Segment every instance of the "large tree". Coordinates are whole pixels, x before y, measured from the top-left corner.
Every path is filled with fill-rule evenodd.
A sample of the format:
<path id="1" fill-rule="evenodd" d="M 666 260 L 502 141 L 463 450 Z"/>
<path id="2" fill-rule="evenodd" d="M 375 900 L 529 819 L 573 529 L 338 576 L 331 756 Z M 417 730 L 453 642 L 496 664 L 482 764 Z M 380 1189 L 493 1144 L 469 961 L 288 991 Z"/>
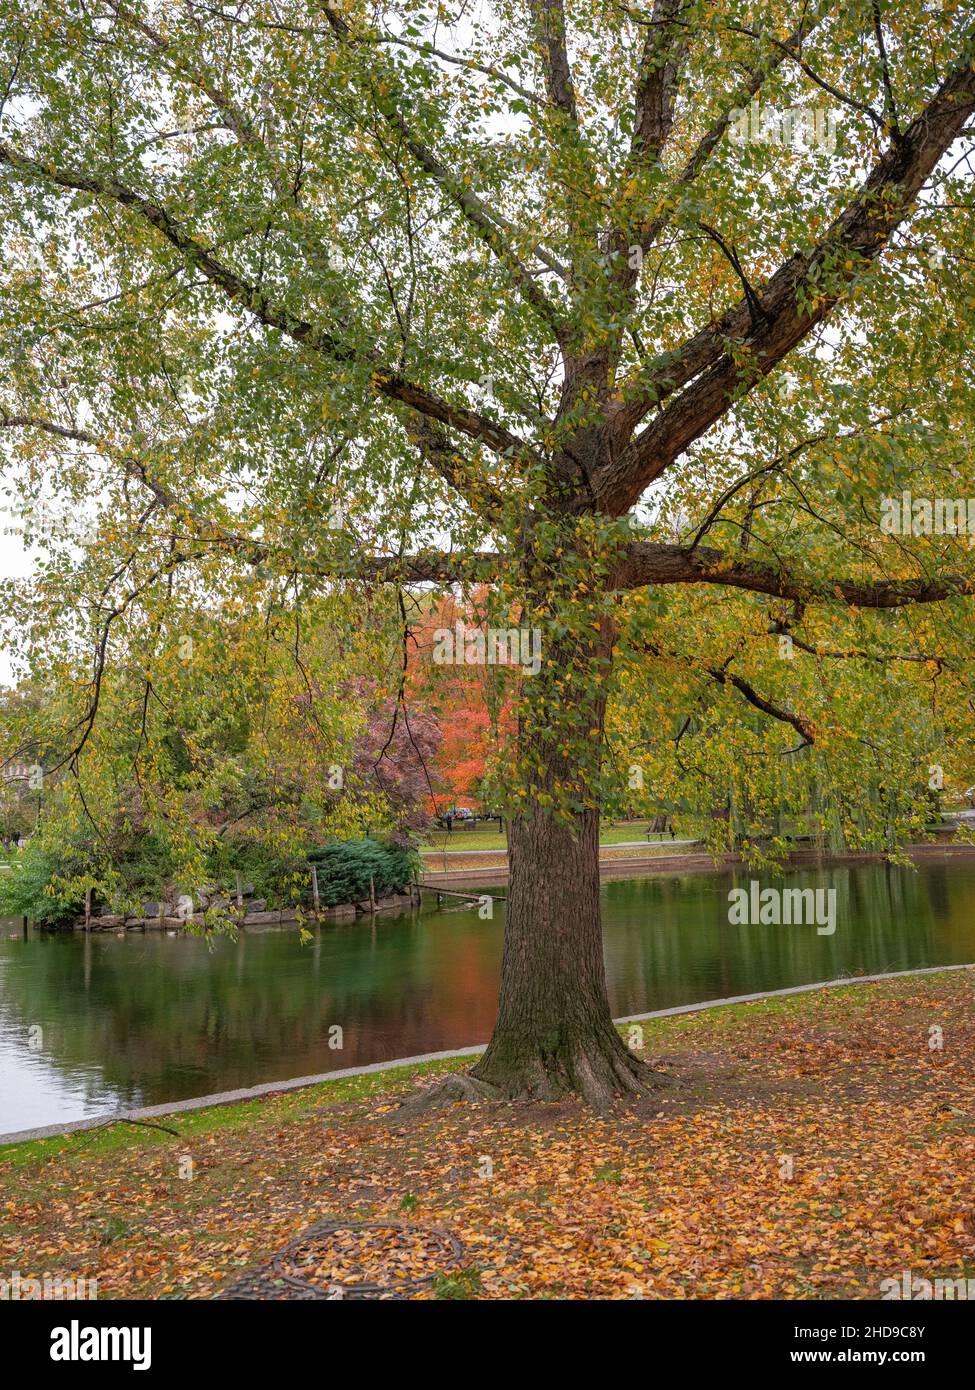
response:
<path id="1" fill-rule="evenodd" d="M 605 714 L 616 662 L 683 662 L 809 747 L 820 735 L 816 717 L 793 707 L 787 661 L 774 694 L 758 689 L 737 641 L 714 654 L 713 634 L 732 619 L 749 636 L 790 637 L 795 661 L 943 662 L 905 614 L 938 604 L 938 641 L 966 620 L 975 569 L 958 535 L 890 534 L 879 525 L 883 498 L 908 486 L 933 498 L 973 492 L 970 450 L 960 442 L 972 415 L 969 334 L 975 308 L 966 127 L 975 106 L 972 22 L 966 6 L 858 0 L 765 5 L 733 0 L 501 1 L 470 14 L 465 4 L 182 0 L 3 3 L 0 53 L 5 379 L 0 414 L 29 490 L 53 466 L 74 497 L 97 496 L 109 514 L 89 562 L 102 578 L 101 632 L 134 596 L 184 566 L 237 566 L 314 585 L 490 584 L 503 627 L 513 611 L 543 638 L 541 671 L 519 682 L 517 741 L 511 753 L 510 881 L 499 1020 L 471 1087 L 541 1098 L 575 1090 L 597 1103 L 653 1082 L 619 1040 L 607 1006 L 599 915 L 598 831 Z M 693 586 L 721 603 L 678 608 L 672 586 Z M 792 138 L 796 110 L 811 139 Z"/>

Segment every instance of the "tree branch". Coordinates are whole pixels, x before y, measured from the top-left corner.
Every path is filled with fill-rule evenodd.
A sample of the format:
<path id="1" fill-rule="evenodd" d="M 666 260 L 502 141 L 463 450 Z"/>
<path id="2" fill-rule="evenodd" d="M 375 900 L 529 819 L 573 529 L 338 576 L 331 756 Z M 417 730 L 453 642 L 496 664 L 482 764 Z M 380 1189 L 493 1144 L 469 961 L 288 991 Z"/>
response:
<path id="1" fill-rule="evenodd" d="M 455 555 L 441 550 L 394 556 L 349 555 L 324 562 L 296 563 L 295 555 L 195 514 L 182 499 L 160 484 L 134 450 L 125 451 L 90 432 L 36 416 L 10 415 L 0 410 L 0 429 L 35 429 L 59 439 L 83 444 L 105 454 L 148 490 L 159 505 L 191 526 L 201 540 L 221 546 L 250 565 L 268 564 L 288 573 L 298 573 L 321 579 L 360 580 L 366 582 L 414 583 L 491 582 L 511 563 L 507 557 L 490 551 Z"/>
<path id="2" fill-rule="evenodd" d="M 693 383 L 593 478 L 600 509 L 618 516 L 630 508 L 646 488 L 700 435 L 727 411 L 736 397 L 767 375 L 832 309 L 867 263 L 876 258 L 910 210 L 922 185 L 975 109 L 975 70 L 968 60 L 953 72 L 904 135 L 881 156 L 856 198 L 832 224 L 816 248 L 809 254 L 795 253 L 754 296 L 744 296 L 714 325 L 701 330 L 643 377 L 629 400 L 621 397 L 614 424 L 623 439 L 653 405 L 687 384 Z M 763 315 L 755 328 L 755 298 Z"/>
<path id="3" fill-rule="evenodd" d="M 772 718 L 790 725 L 801 737 L 803 741 L 800 746 L 812 746 L 815 742 L 815 735 L 813 727 L 805 718 L 790 711 L 759 694 L 744 678 L 736 674 L 720 668 L 706 667 L 707 674 L 718 683 L 733 686 L 745 699 L 751 705 Z"/>
<path id="4" fill-rule="evenodd" d="M 839 601 L 853 607 L 888 609 L 975 595 L 975 577 L 964 575 L 945 575 L 934 578 L 886 579 L 820 578 L 790 574 L 757 561 L 748 561 L 708 547 L 669 545 L 655 542 L 631 541 L 612 579 L 612 588 L 625 590 L 653 584 L 715 584 L 807 603 L 817 599 Z"/>
<path id="5" fill-rule="evenodd" d="M 667 651 L 649 642 L 645 648 L 651 655 L 668 658 L 679 662 L 691 671 L 701 670 L 714 681 L 723 686 L 730 685 L 740 693 L 751 705 L 772 718 L 788 724 L 798 732 L 804 741 L 798 747 L 811 746 L 815 741 L 813 726 L 805 718 L 790 711 L 759 694 L 752 685 L 741 676 L 729 671 L 728 667 L 735 655 L 729 656 L 721 667 L 707 666 L 699 667 L 692 659 L 671 651 Z M 676 742 L 680 740 L 686 728 L 678 735 Z"/>
<path id="6" fill-rule="evenodd" d="M 562 0 L 531 0 L 531 7 L 544 57 L 544 67 L 547 91 L 550 101 L 570 119 L 574 125 L 578 123 L 576 96 L 568 58 L 566 43 L 566 20 Z"/>
<path id="7" fill-rule="evenodd" d="M 837 660 L 862 660 L 883 664 L 894 661 L 918 664 L 931 664 L 937 666 L 939 673 L 946 668 L 950 668 L 950 662 L 943 656 L 929 653 L 873 652 L 854 648 L 842 650 L 815 647 L 796 636 L 789 622 L 781 620 L 770 625 L 767 635 L 776 636 L 787 635 L 795 647 L 817 658 Z"/>
<path id="8" fill-rule="evenodd" d="M 642 232 L 640 240 L 644 253 L 649 251 L 670 219 L 669 208 L 676 204 L 675 193 L 693 182 L 713 151 L 717 147 L 736 113 L 755 96 L 771 75 L 790 57 L 795 57 L 803 42 L 822 21 L 835 4 L 828 3 L 805 15 L 793 33 L 785 40 L 776 42 L 776 50 L 763 65 L 754 68 L 733 95 L 732 103 L 712 124 L 698 142 Z"/>
<path id="9" fill-rule="evenodd" d="M 501 221 L 491 209 L 459 179 L 454 177 L 447 168 L 415 134 L 391 95 L 395 77 L 390 72 L 382 83 L 370 82 L 370 92 L 378 110 L 386 123 L 395 131 L 418 164 L 444 191 L 492 253 L 507 268 L 523 298 L 539 315 L 549 328 L 556 342 L 564 347 L 568 339 L 568 330 L 555 304 L 531 275 L 503 235 Z M 324 13 L 337 40 L 351 49 L 368 47 L 368 37 L 360 38 L 342 14 L 327 2 Z"/>
<path id="10" fill-rule="evenodd" d="M 178 224 L 166 208 L 111 178 L 102 178 L 71 170 L 62 170 L 19 154 L 4 142 L 0 142 L 0 161 L 22 178 L 112 199 L 158 231 L 191 266 L 264 325 L 280 331 L 300 345 L 338 362 L 369 367 L 372 390 L 484 443 L 495 452 L 509 455 L 527 452 L 528 446 L 517 436 L 466 407 L 453 405 L 386 366 L 373 351 L 364 351 L 344 343 L 332 333 L 291 314 L 272 302 L 264 289 L 251 284 L 217 258 Z"/>
<path id="11" fill-rule="evenodd" d="M 635 119 L 631 148 L 631 163 L 658 161 L 673 126 L 680 64 L 687 45 L 685 30 L 676 22 L 683 8 L 684 0 L 654 0 L 652 17 L 640 59 L 635 100 Z"/>

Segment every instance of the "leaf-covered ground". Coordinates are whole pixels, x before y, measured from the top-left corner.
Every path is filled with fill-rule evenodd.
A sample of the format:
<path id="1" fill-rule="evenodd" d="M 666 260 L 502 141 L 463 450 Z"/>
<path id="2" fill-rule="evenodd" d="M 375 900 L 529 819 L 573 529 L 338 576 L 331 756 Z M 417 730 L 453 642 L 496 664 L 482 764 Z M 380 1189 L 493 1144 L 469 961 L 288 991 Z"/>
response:
<path id="1" fill-rule="evenodd" d="M 436 1297 L 649 1298 L 879 1297 L 882 1279 L 913 1275 L 975 1278 L 975 971 L 960 971 L 832 990 L 644 1024 L 646 1054 L 670 1079 L 651 1103 L 599 1118 L 574 1103 L 494 1107 L 460 1104 L 404 1125 L 394 1098 L 435 1078 L 445 1065 L 346 1080 L 256 1102 L 166 1119 L 181 1135 L 124 1126 L 0 1150 L 0 1270 L 97 1277 L 99 1297 L 204 1297 L 269 1257 L 315 1221 L 337 1217 L 407 1220 L 453 1233 L 466 1248 L 461 1273 L 436 1281 Z"/>

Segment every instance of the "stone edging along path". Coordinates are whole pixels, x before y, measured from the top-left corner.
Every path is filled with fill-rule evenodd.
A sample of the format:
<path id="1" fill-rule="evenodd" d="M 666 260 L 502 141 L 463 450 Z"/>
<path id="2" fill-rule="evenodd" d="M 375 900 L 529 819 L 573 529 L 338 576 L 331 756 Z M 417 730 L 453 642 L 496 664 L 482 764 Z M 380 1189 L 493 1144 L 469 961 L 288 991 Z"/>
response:
<path id="1" fill-rule="evenodd" d="M 156 1118 L 241 1102 L 353 1076 L 377 1073 L 438 1060 L 477 1055 L 485 1049 L 486 1043 L 471 1046 L 392 1060 L 207 1095 L 199 1097 L 56 1125 L 0 1134 L 0 1146 L 89 1130 L 111 1123 Z M 975 962 L 921 968 L 873 975 L 845 977 L 775 990 L 705 1001 L 619 1018 L 616 1023 L 630 1023 L 676 1016 L 722 1007 L 811 992 L 822 989 L 958 970 L 975 970 Z"/>

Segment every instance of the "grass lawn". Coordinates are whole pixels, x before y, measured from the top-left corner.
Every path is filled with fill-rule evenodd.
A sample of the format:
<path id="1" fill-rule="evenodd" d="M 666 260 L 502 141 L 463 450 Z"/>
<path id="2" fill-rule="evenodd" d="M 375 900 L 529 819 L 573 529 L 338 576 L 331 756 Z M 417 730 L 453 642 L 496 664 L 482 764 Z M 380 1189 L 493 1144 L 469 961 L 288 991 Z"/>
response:
<path id="1" fill-rule="evenodd" d="M 495 830 L 486 829 L 473 831 L 455 830 L 450 834 L 440 829 L 429 833 L 422 848 L 423 852 L 438 853 L 443 851 L 490 850 L 506 851 L 507 845 L 506 837 Z M 646 821 L 641 822 L 603 826 L 600 833 L 600 845 L 613 845 L 625 842 L 658 843 L 669 843 L 671 838 L 669 834 L 651 836 L 648 842 L 646 832 Z"/>
<path id="2" fill-rule="evenodd" d="M 404 1125 L 394 1101 L 461 1061 L 344 1080 L 240 1105 L 165 1118 L 178 1135 L 123 1125 L 0 1149 L 0 1268 L 40 1277 L 46 1272 L 97 1278 L 99 1297 L 209 1297 L 225 1282 L 260 1264 L 312 1222 L 329 1217 L 408 1220 L 452 1232 L 464 1245 L 461 1272 L 439 1280 L 430 1297 L 634 1298 L 876 1298 L 886 1277 L 975 1277 L 975 972 L 956 972 L 858 985 L 643 1024 L 644 1053 L 661 1072 L 661 1088 L 650 1100 L 599 1118 L 573 1101 L 544 1105 L 457 1105 Z M 931 1050 L 932 1027 L 942 1029 L 943 1049 Z"/>

